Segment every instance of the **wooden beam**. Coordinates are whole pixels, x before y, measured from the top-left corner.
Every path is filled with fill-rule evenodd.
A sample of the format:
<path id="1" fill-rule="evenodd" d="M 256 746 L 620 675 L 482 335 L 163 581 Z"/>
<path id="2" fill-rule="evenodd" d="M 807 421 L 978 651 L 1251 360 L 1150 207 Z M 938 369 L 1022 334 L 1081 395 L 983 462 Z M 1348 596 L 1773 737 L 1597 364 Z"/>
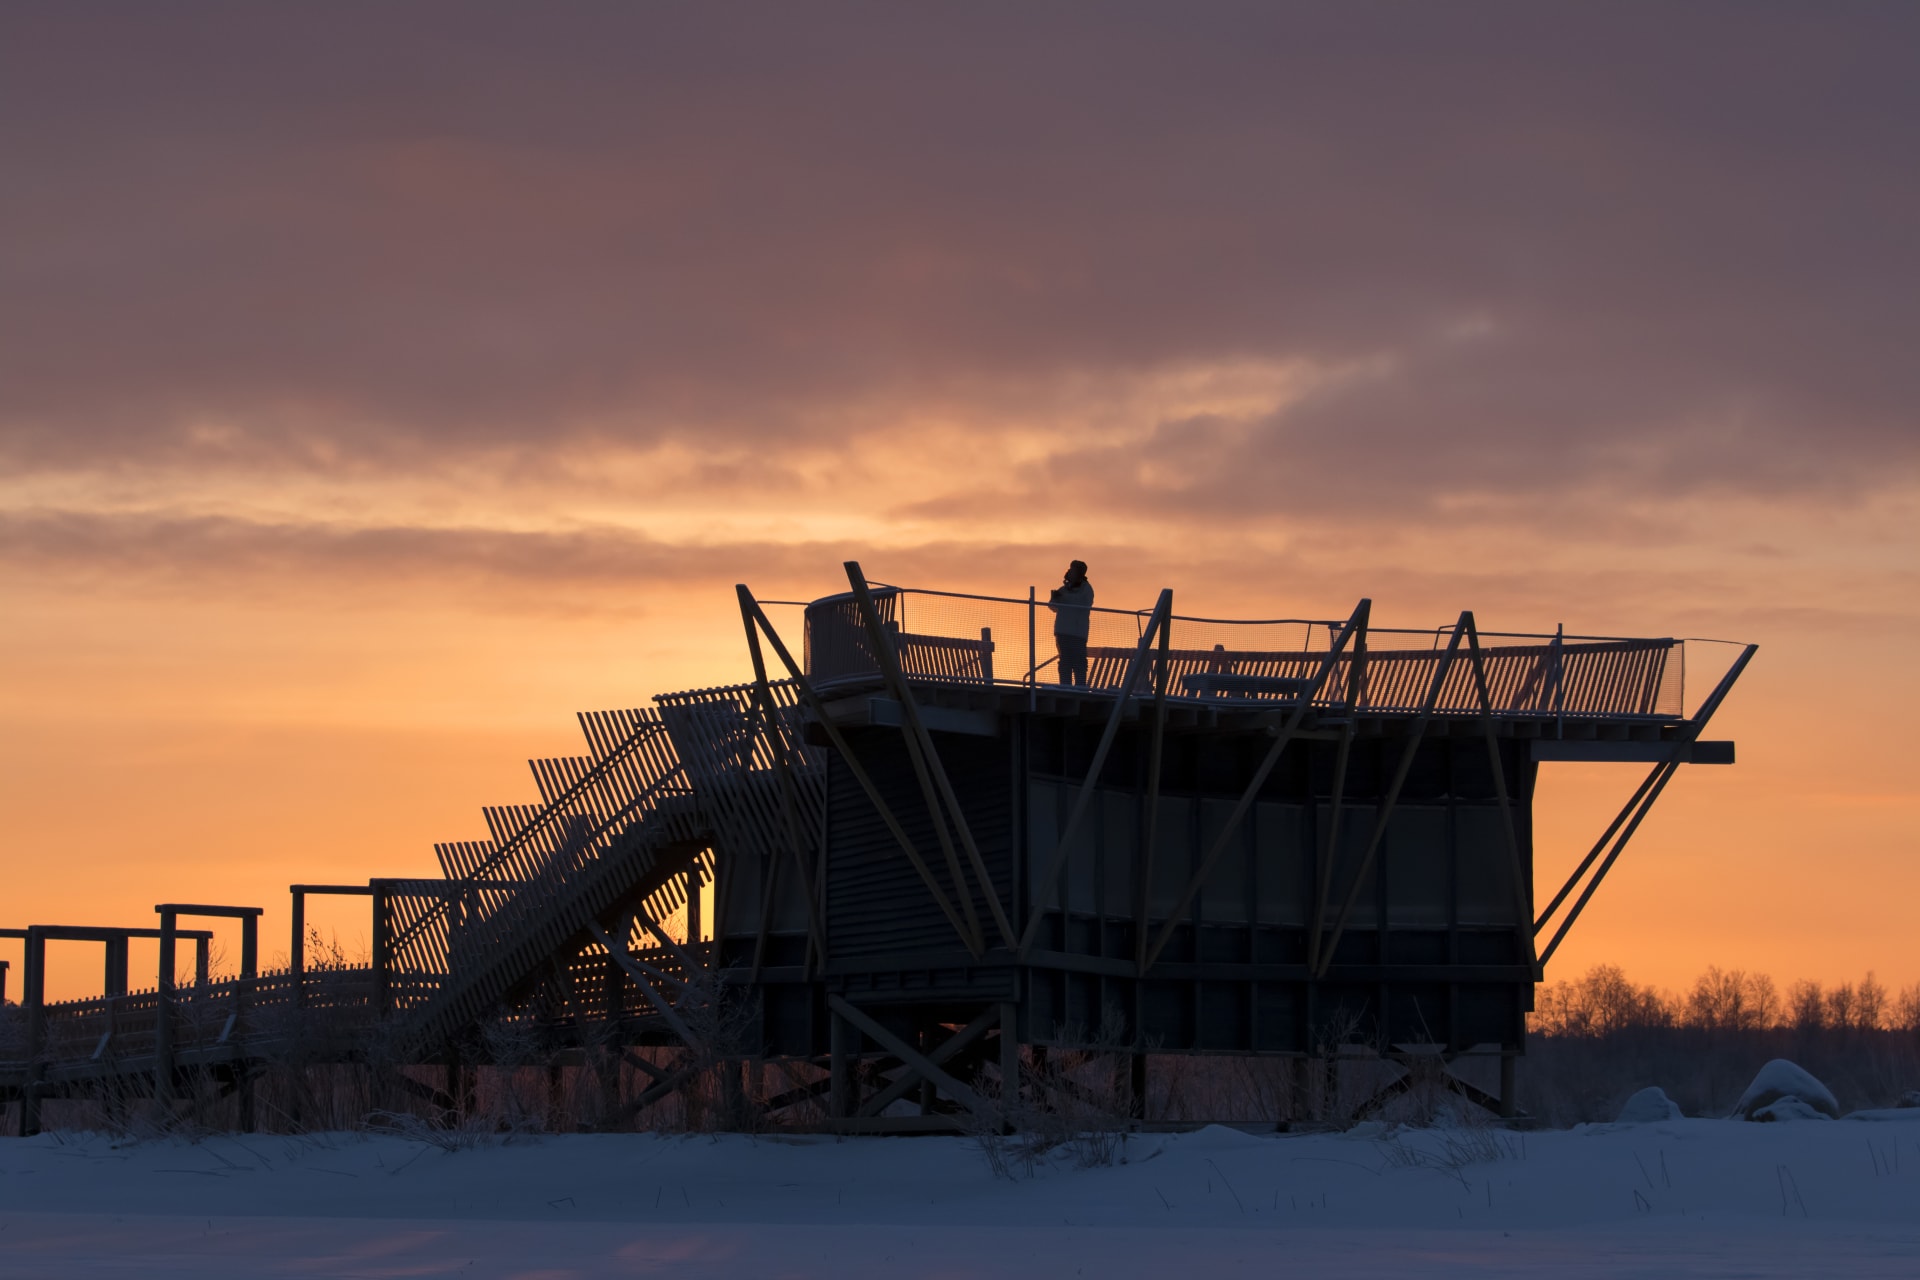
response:
<path id="1" fill-rule="evenodd" d="M 1024 955 L 1031 947 L 1036 933 L 1059 887 L 1058 883 L 1071 847 L 1071 842 L 1097 788 L 1098 780 L 1157 631 L 1170 625 L 1171 590 L 1163 589 L 1127 667 L 1121 687 L 1117 691 L 1102 734 L 1081 787 L 1043 875 L 1033 882 L 1039 886 L 1025 927 L 1020 937 L 1018 951 Z"/>
<path id="2" fill-rule="evenodd" d="M 994 1004 L 945 1041 L 927 1057 L 935 1066 L 944 1063 L 966 1048 L 1002 1019 L 1002 1007 Z M 871 1098 L 859 1109 L 859 1116 L 878 1115 L 894 1102 L 904 1097 L 923 1077 L 909 1063 L 903 1067 L 902 1076 L 885 1090 Z"/>
<path id="3" fill-rule="evenodd" d="M 1170 676 L 1171 591 L 1167 590 L 1169 622 L 1160 628 L 1155 676 L 1154 725 L 1149 747 L 1147 788 L 1141 850 L 1136 862 L 1135 964 L 1137 972 L 1144 973 L 1146 967 L 1153 867 L 1167 720 L 1167 695 Z"/>
<path id="4" fill-rule="evenodd" d="M 1316 887 L 1307 953 L 1310 958 L 1317 957 L 1324 929 L 1326 901 L 1332 889 L 1332 872 L 1338 849 L 1338 833 L 1341 820 L 1353 738 L 1353 726 L 1350 718 L 1348 723 L 1342 726 L 1336 750 L 1329 819 L 1321 846 L 1315 881 Z"/>
<path id="5" fill-rule="evenodd" d="M 1363 599 L 1342 629 L 1311 683 L 1299 693 L 1297 704 L 1249 782 L 1208 852 L 1193 873 L 1177 903 L 1170 911 L 1140 967 L 1143 975 L 1159 957 L 1200 888 L 1237 830 L 1278 760 L 1295 735 L 1352 637 L 1365 627 L 1370 611 L 1370 600 Z"/>
<path id="6" fill-rule="evenodd" d="M 845 565 L 855 592 L 870 620 L 869 633 L 877 637 L 877 651 L 881 654 L 883 666 L 899 698 L 904 721 L 903 729 L 919 743 L 938 795 L 947 812 L 999 930 L 1005 946 L 1011 950 L 1015 945 L 1012 925 L 967 822 L 941 758 L 931 738 L 922 711 L 905 680 L 890 639 L 879 631 L 877 613 L 873 609 L 869 587 L 857 562 L 849 561 Z"/>
<path id="7" fill-rule="evenodd" d="M 963 921 L 844 737 L 828 715 L 825 705 L 745 585 L 737 584 L 737 592 L 793 680 L 802 697 L 876 810 L 917 873 L 934 901 L 964 942 L 969 941 Z"/>
<path id="8" fill-rule="evenodd" d="M 937 770 L 944 780 L 944 770 L 917 713 L 917 703 L 902 675 L 895 646 L 882 625 L 868 585 L 857 561 L 846 561 L 844 567 L 884 683 L 902 704 L 904 743 L 941 849 L 970 934 L 970 949 L 977 954 L 984 952 L 984 941 L 969 882 L 961 865 L 933 775 Z M 972 857 L 983 879 L 982 890 L 1000 908 L 975 848 Z M 956 803 L 951 817 L 956 827 L 965 825 Z M 1011 947 L 1011 925 L 1004 927 Z M 965 838 L 971 844 L 970 832 Z"/>
<path id="9" fill-rule="evenodd" d="M 789 846 L 806 905 L 810 949 L 804 966 L 810 969 L 816 962 L 824 966 L 826 957 L 824 927 L 820 920 L 819 896 L 804 854 L 798 819 L 797 785 L 794 781 L 787 741 L 773 698 L 759 636 L 745 597 L 739 602 L 754 675 L 754 692 L 762 714 L 763 729 L 773 750 L 781 791 L 783 818 Z M 755 949 L 754 971 L 757 976 L 762 965 L 770 920 L 771 900 L 763 904 L 762 928 Z M 768 875 L 769 886 L 778 877 Z"/>
<path id="10" fill-rule="evenodd" d="M 674 1031 L 690 1049 L 697 1048 L 697 1039 L 677 1012 L 652 985 L 644 972 L 626 952 L 624 948 L 616 945 L 610 936 L 596 923 L 590 923 L 588 929 L 635 983 L 642 993 Z"/>
<path id="11" fill-rule="evenodd" d="M 1678 749 L 1697 738 L 1757 651 L 1758 645 L 1748 645 L 1709 696 L 1675 745 L 1675 756 L 1661 765 L 1643 786 L 1645 795 L 1638 808 L 1546 947 L 1541 951 L 1538 963 L 1542 968 L 1557 949 L 1657 799 L 1679 768 Z"/>
<path id="12" fill-rule="evenodd" d="M 1537 967 L 1538 960 L 1533 932 L 1528 927 L 1531 911 L 1515 823 L 1506 783 L 1504 765 L 1499 748 L 1489 688 L 1473 614 L 1469 611 L 1462 614 L 1467 630 L 1470 663 L 1482 714 L 1481 719 L 1509 863 L 1517 933 L 1528 962 Z"/>
<path id="13" fill-rule="evenodd" d="M 1324 977 L 1368 875 L 1392 814 L 1453 660 L 1463 639 L 1470 615 L 1463 612 L 1452 633 L 1449 643 L 1438 664 L 1426 698 L 1408 734 L 1407 743 L 1373 825 L 1362 859 L 1340 913 L 1320 955 L 1314 959 L 1315 978 Z"/>
<path id="14" fill-rule="evenodd" d="M 995 1109 L 970 1088 L 947 1073 L 914 1048 L 857 1007 L 831 992 L 827 997 L 830 1008 L 913 1070 L 920 1078 L 931 1082 L 942 1092 L 981 1119 L 997 1125 L 1000 1119 Z"/>

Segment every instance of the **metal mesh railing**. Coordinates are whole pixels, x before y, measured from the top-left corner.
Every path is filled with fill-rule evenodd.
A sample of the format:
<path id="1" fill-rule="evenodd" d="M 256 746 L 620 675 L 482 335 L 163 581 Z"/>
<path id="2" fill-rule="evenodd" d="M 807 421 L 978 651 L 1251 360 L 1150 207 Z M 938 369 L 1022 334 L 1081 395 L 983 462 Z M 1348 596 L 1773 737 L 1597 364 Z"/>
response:
<path id="1" fill-rule="evenodd" d="M 1684 718 L 1684 648 L 1677 640 L 1487 632 L 1479 637 L 1490 702 L 1500 714 Z M 1021 600 L 876 585 L 872 590 L 876 611 L 907 678 L 916 682 L 1035 686 L 1059 683 L 1052 631 L 1054 615 L 1045 597 Z M 1168 635 L 1168 695 L 1231 702 L 1295 701 L 1318 676 L 1345 619 L 1224 620 L 1174 616 Z M 1319 706 L 1408 715 L 1425 704 L 1453 631 L 1451 624 L 1429 630 L 1372 628 L 1337 658 L 1313 699 Z M 805 610 L 808 676 L 824 688 L 871 682 L 880 674 L 869 635 L 851 594 L 818 599 Z M 1086 686 L 1095 690 L 1119 688 L 1152 612 L 1099 607 L 1089 611 Z M 1464 643 L 1442 679 L 1433 710 L 1441 714 L 1477 712 L 1481 703 Z"/>

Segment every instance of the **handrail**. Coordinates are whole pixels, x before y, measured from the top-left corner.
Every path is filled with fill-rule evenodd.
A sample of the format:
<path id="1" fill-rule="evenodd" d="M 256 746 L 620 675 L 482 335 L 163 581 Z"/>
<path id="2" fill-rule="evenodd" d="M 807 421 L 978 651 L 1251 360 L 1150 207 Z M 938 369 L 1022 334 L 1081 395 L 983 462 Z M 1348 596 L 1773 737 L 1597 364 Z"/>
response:
<path id="1" fill-rule="evenodd" d="M 1567 718 L 1609 717 L 1675 722 L 1686 718 L 1683 643 L 1670 638 L 1569 635 L 1561 625 L 1553 632 L 1490 632 L 1482 635 L 1499 713 L 1550 717 L 1562 734 Z M 1035 589 L 1025 599 L 891 585 L 874 592 L 880 624 L 900 656 L 903 676 L 915 682 L 1020 688 L 1033 708 L 1042 676 L 1057 660 L 1037 652 L 1039 598 Z M 1307 618 L 1229 620 L 1170 615 L 1175 698 L 1277 704 L 1295 698 L 1302 669 L 1324 654 L 1335 624 Z M 1391 715 L 1411 712 L 1424 671 L 1435 662 L 1449 629 L 1371 627 L 1315 703 Z M 863 632 L 852 625 L 848 596 L 832 594 L 808 605 L 808 673 L 824 688 L 878 678 L 877 657 Z M 1148 611 L 1091 606 L 1089 694 L 1111 692 L 1123 654 L 1135 643 Z M 994 653 L 1023 622 L 1028 629 L 1027 668 L 993 663 Z M 1463 686 L 1450 679 L 1435 712 L 1444 715 L 1478 712 Z M 1239 683 L 1195 678 L 1195 673 L 1249 677 Z"/>

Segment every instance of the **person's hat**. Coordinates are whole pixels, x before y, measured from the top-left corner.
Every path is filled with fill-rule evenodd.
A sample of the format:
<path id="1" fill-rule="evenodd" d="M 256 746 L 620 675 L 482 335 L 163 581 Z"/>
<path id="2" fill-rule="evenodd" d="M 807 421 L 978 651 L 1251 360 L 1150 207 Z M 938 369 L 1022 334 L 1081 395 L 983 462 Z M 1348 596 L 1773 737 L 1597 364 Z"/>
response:
<path id="1" fill-rule="evenodd" d="M 1087 566 L 1085 562 L 1081 560 L 1075 559 L 1070 562 L 1070 570 L 1075 571 L 1083 575 L 1087 572 Z"/>

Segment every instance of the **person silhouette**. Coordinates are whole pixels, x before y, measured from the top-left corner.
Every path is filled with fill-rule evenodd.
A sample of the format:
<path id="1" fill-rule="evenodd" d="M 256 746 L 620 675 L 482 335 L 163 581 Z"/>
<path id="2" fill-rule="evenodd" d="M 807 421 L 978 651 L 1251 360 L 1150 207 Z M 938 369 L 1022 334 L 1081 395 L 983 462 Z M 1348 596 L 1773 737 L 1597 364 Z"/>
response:
<path id="1" fill-rule="evenodd" d="M 1071 562 L 1060 586 L 1051 590 L 1048 607 L 1055 615 L 1053 628 L 1056 647 L 1059 682 L 1064 685 L 1083 686 L 1087 683 L 1087 650 L 1094 590 L 1087 578 L 1087 565 L 1077 558 Z"/>

